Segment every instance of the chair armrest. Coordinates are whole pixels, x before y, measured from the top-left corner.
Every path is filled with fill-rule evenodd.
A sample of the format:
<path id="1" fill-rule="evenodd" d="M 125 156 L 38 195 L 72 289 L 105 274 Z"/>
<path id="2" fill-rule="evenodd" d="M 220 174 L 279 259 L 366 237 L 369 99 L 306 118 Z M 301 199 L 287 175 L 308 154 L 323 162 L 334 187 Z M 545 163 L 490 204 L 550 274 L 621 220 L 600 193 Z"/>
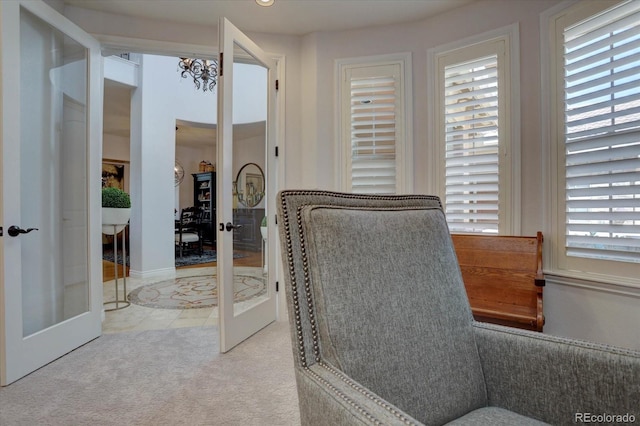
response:
<path id="1" fill-rule="evenodd" d="M 528 331 L 474 322 L 474 332 L 486 382 L 489 405 L 501 407 L 553 424 L 571 424 L 584 419 L 576 416 L 594 415 L 631 416 L 640 420 L 640 352 L 598 344 L 556 337 Z M 615 418 L 606 422 L 619 423 Z"/>
<path id="2" fill-rule="evenodd" d="M 296 373 L 301 419 L 301 423 L 305 425 L 326 425 L 330 424 L 369 425 L 423 425 L 406 413 L 351 379 L 340 371 L 329 365 L 321 362 L 312 365 L 306 368 L 296 367 Z"/>

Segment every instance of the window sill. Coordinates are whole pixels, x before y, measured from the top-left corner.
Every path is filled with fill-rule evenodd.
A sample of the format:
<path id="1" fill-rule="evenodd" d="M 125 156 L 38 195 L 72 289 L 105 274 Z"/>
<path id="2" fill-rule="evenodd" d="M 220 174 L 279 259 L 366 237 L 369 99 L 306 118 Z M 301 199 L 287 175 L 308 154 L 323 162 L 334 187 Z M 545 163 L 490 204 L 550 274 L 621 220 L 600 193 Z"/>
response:
<path id="1" fill-rule="evenodd" d="M 640 298 L 640 280 L 626 279 L 602 275 L 590 274 L 576 272 L 560 271 L 556 270 L 554 271 L 544 271 L 546 280 L 556 284 L 587 289 L 592 290 Z"/>

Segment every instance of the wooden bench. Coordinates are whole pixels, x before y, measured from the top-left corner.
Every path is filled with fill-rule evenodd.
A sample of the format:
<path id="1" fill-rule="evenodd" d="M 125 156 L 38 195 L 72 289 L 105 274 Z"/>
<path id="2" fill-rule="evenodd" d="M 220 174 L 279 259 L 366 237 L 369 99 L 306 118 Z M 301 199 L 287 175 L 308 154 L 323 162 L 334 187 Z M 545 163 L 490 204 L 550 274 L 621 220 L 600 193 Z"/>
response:
<path id="1" fill-rule="evenodd" d="M 543 290 L 545 279 L 542 270 L 542 233 L 538 232 L 536 237 L 468 235 L 452 235 L 453 241 L 472 311 L 476 320 L 538 331 L 542 331 L 544 323 L 543 308 Z"/>

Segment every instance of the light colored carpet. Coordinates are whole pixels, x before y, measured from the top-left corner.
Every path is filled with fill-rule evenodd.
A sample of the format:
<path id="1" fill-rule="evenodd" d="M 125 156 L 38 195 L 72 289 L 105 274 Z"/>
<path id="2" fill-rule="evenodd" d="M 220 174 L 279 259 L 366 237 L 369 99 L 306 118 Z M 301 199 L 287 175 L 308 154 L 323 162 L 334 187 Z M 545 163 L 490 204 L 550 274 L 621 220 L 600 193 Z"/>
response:
<path id="1" fill-rule="evenodd" d="M 0 389 L 0 424 L 4 426 L 30 425 L 172 425 L 300 425 L 288 323 L 278 322 L 267 327 L 225 355 L 218 353 L 218 330 L 214 327 L 202 327 L 120 333 L 104 335 L 11 385 Z"/>

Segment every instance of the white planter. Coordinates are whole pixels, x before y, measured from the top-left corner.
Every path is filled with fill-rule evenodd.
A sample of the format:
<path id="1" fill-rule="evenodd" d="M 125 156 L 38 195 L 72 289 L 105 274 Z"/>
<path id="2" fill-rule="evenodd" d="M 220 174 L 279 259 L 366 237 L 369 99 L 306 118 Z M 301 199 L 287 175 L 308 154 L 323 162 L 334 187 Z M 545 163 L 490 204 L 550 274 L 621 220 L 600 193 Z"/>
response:
<path id="1" fill-rule="evenodd" d="M 262 237 L 266 242 L 267 239 L 267 227 L 262 227 L 261 225 L 260 229 Z"/>
<path id="2" fill-rule="evenodd" d="M 102 233 L 109 235 L 113 235 L 118 233 L 123 230 L 126 225 L 129 221 L 131 212 L 131 208 L 106 208 L 102 207 Z M 112 225 L 117 225 L 114 233 L 114 226 Z"/>

